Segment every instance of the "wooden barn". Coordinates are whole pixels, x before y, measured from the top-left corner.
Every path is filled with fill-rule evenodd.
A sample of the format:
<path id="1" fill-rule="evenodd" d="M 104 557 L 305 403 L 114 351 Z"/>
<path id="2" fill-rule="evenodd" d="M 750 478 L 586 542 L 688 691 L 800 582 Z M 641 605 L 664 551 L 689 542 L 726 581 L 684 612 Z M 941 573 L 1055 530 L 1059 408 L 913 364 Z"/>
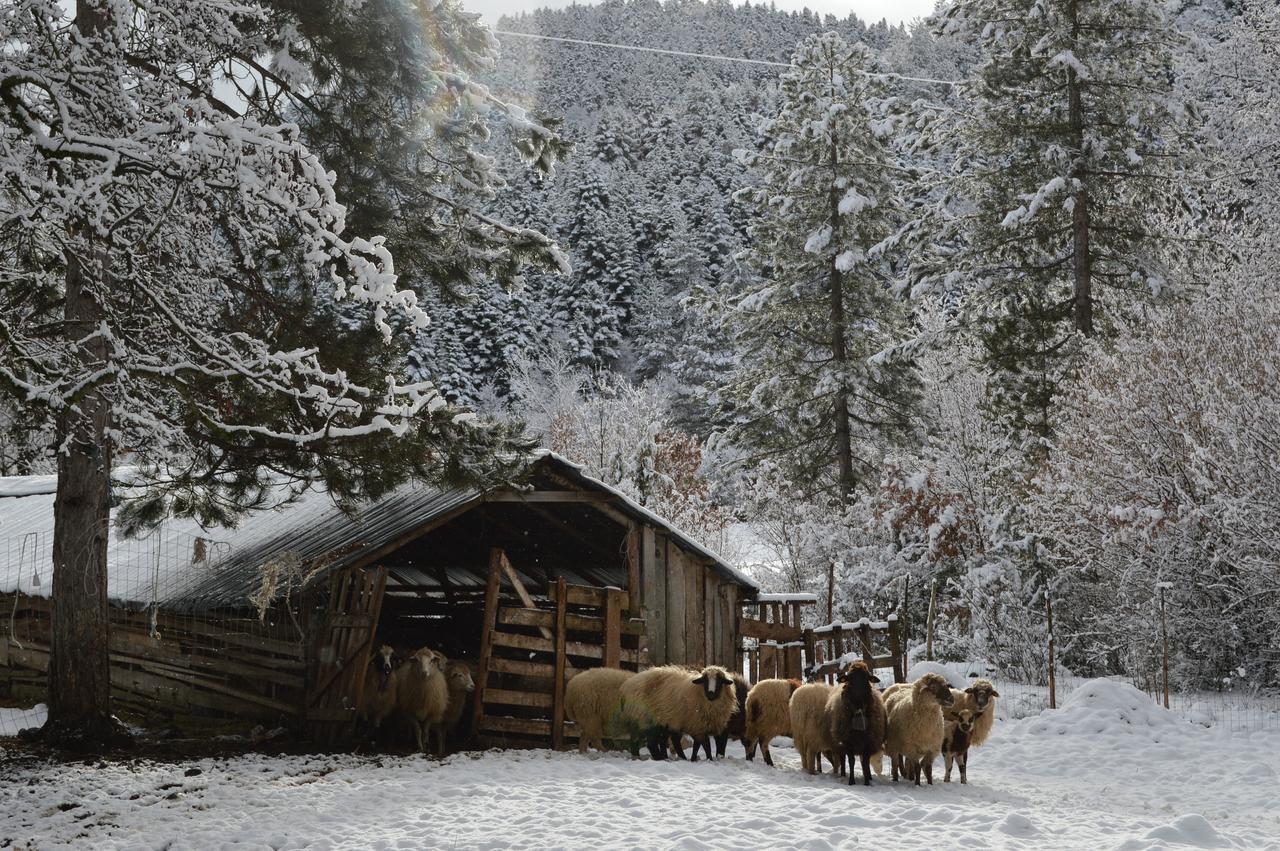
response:
<path id="1" fill-rule="evenodd" d="M 190 522 L 168 521 L 146 539 L 112 538 L 109 550 L 113 680 L 118 706 L 127 712 L 201 724 L 210 718 L 288 726 L 322 742 L 338 741 L 351 730 L 371 649 L 384 643 L 403 648 L 429 646 L 474 664 L 479 674 L 472 723 L 480 744 L 501 746 L 562 745 L 574 732 L 563 720 L 563 684 L 576 670 L 605 664 L 636 668 L 666 662 L 742 667 L 743 608 L 758 596 L 754 582 L 678 529 L 556 455 L 535 455 L 519 488 L 443 490 L 408 484 L 355 515 L 343 513 L 324 492 L 311 491 L 285 507 L 249 516 L 234 530 L 205 530 Z M 0 479 L 0 698 L 39 695 L 47 665 L 53 478 Z"/>

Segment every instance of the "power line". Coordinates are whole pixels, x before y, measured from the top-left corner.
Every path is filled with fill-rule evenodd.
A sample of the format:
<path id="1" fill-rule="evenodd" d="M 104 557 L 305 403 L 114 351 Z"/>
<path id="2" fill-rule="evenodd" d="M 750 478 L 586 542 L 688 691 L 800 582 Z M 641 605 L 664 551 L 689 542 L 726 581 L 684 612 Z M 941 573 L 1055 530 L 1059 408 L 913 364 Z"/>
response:
<path id="1" fill-rule="evenodd" d="M 599 41 L 569 38 L 502 30 L 492 30 L 495 35 L 547 41 L 586 46 L 607 48 L 698 59 L 705 59 L 784 68 L 791 67 L 789 63 L 705 53 L 682 51 Z M 953 86 L 961 85 L 964 81 L 947 80 L 909 76 L 890 72 L 878 72 L 858 71 L 863 75 L 871 78 L 882 79 L 890 78 L 920 83 Z"/>

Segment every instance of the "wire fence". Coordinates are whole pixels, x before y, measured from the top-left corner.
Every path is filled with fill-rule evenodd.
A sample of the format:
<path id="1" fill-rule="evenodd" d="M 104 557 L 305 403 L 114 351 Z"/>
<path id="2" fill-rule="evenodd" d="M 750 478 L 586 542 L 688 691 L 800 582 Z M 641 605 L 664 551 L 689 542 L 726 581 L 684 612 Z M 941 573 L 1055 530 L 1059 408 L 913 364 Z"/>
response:
<path id="1" fill-rule="evenodd" d="M 231 546 L 163 525 L 136 538 L 105 534 L 98 540 L 107 541 L 107 595 L 110 605 L 113 703 L 123 718 L 143 718 L 162 705 L 178 706 L 187 711 L 260 714 L 267 723 L 292 704 L 301 679 L 297 650 L 302 632 L 292 610 L 259 611 L 247 602 L 239 607 L 201 608 L 191 603 L 230 557 Z M 0 538 L 0 737 L 16 736 L 22 729 L 41 726 L 45 720 L 52 635 L 53 535 L 51 530 Z"/>

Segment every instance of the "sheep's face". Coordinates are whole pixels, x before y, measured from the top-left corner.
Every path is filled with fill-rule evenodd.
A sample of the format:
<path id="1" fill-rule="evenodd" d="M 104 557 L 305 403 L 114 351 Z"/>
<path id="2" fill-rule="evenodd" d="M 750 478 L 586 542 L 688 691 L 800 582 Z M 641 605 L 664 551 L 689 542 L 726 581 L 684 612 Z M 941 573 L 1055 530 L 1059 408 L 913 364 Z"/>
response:
<path id="1" fill-rule="evenodd" d="M 416 665 L 424 677 L 429 677 L 443 671 L 444 657 L 437 652 L 428 648 L 421 648 L 410 657 L 410 663 Z"/>
<path id="2" fill-rule="evenodd" d="M 973 710 L 963 709 L 952 714 L 951 719 L 955 721 L 958 730 L 962 733 L 966 735 L 971 733 L 977 716 Z"/>
<path id="3" fill-rule="evenodd" d="M 944 707 L 951 707 L 955 702 L 949 685 L 943 677 L 937 674 L 930 673 L 925 675 L 916 683 L 916 689 L 934 696 L 939 704 Z"/>
<path id="4" fill-rule="evenodd" d="M 707 667 L 698 676 L 692 679 L 693 684 L 701 687 L 708 702 L 714 702 L 727 692 L 731 693 L 733 689 L 733 681 L 731 675 L 722 668 L 714 667 Z"/>
<path id="5" fill-rule="evenodd" d="M 394 652 L 393 648 L 387 645 L 382 645 L 377 649 L 371 663 L 376 671 L 381 674 L 383 678 L 389 677 L 393 670 L 394 666 Z"/>
<path id="6" fill-rule="evenodd" d="M 972 695 L 976 706 L 979 713 L 984 712 L 993 698 L 1000 697 L 990 682 L 986 680 L 979 680 L 971 686 L 965 689 L 966 693 Z"/>
<path id="7" fill-rule="evenodd" d="M 470 671 L 465 665 L 459 664 L 449 666 L 448 675 L 451 690 L 459 692 L 473 692 L 475 688 L 474 680 Z"/>

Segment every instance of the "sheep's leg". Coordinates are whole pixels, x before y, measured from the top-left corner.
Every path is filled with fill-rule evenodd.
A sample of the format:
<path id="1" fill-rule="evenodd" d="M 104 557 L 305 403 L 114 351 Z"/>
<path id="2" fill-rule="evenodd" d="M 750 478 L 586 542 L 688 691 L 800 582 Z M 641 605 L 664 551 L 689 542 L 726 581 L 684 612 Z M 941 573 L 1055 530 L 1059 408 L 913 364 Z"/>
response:
<path id="1" fill-rule="evenodd" d="M 899 779 L 899 758 L 897 754 L 891 754 L 890 757 L 892 773 L 892 780 L 896 783 Z"/>
<path id="2" fill-rule="evenodd" d="M 959 761 L 958 755 L 954 755 L 951 753 L 945 753 L 944 758 L 945 772 L 943 782 L 949 783 L 951 779 L 953 760 L 958 763 Z M 962 777 L 963 775 L 963 769 L 961 769 Z"/>
<path id="3" fill-rule="evenodd" d="M 929 786 L 933 784 L 932 769 L 933 765 L 934 755 L 931 754 L 926 756 L 923 762 L 923 770 Z"/>
<path id="4" fill-rule="evenodd" d="M 682 743 L 682 734 L 676 733 L 670 737 L 671 747 L 675 752 L 678 759 L 683 760 L 688 759 L 684 751 Z M 696 741 L 694 754 L 696 759 Z"/>
<path id="5" fill-rule="evenodd" d="M 744 738 L 743 742 L 745 753 L 745 757 L 747 761 L 753 761 L 758 741 L 750 740 Z"/>
<path id="6" fill-rule="evenodd" d="M 651 759 L 654 760 L 665 760 L 667 756 L 659 733 L 653 733 L 648 736 L 647 745 Z"/>
<path id="7" fill-rule="evenodd" d="M 727 732 L 715 736 L 716 750 L 716 758 L 724 758 L 729 738 L 729 736 Z"/>
<path id="8" fill-rule="evenodd" d="M 864 786 L 870 786 L 872 782 L 871 779 L 870 754 L 863 752 L 860 757 L 863 779 Z M 852 785 L 852 775 L 853 773 L 851 768 L 850 773 L 850 785 Z"/>
<path id="9" fill-rule="evenodd" d="M 761 748 L 765 764 L 770 767 L 774 766 L 769 747 L 770 742 L 766 740 L 761 740 Z"/>
<path id="10" fill-rule="evenodd" d="M 413 725 L 418 753 L 426 753 L 426 744 L 424 740 L 424 724 L 415 720 Z"/>
<path id="11" fill-rule="evenodd" d="M 855 771 L 854 754 L 849 751 L 839 751 L 839 758 L 842 764 L 847 761 L 848 767 L 847 778 L 847 785 L 852 786 L 855 782 Z"/>
<path id="12" fill-rule="evenodd" d="M 963 784 L 967 784 L 967 772 L 968 750 L 967 748 L 957 755 L 957 761 L 959 765 L 960 781 Z"/>

